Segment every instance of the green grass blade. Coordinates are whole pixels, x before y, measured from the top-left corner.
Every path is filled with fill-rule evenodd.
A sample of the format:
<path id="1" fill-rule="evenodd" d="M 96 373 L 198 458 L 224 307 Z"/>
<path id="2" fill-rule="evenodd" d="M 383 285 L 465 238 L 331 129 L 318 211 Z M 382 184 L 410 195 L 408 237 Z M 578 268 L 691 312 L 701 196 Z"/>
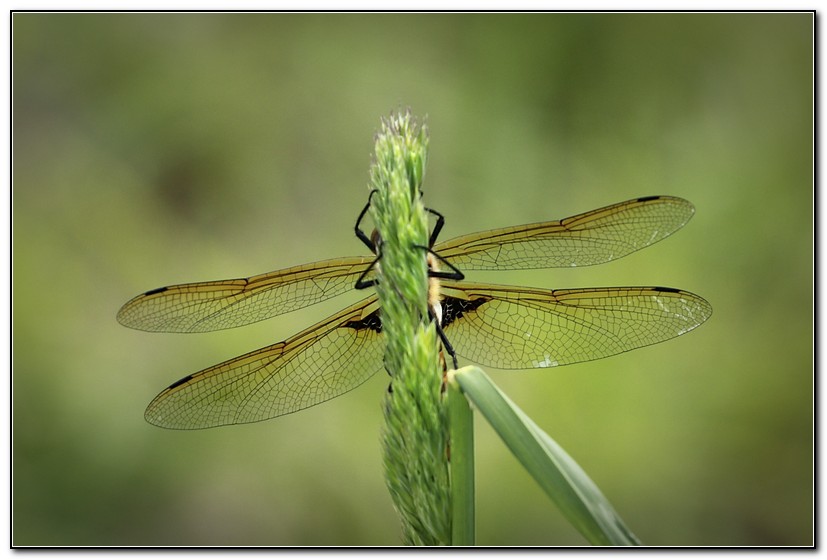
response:
<path id="1" fill-rule="evenodd" d="M 454 377 L 470 400 L 481 412 L 513 453 L 560 509 L 564 515 L 590 543 L 597 545 L 639 545 L 640 541 L 625 525 L 613 508 L 594 483 L 569 455 L 499 390 L 482 370 L 473 365 L 456 371 Z"/>
<path id="2" fill-rule="evenodd" d="M 452 499 L 452 546 L 473 546 L 475 542 L 475 509 L 474 494 L 475 490 L 474 465 L 473 414 L 468 402 L 459 385 L 450 379 L 447 389 L 447 401 L 450 430 L 450 468 Z"/>

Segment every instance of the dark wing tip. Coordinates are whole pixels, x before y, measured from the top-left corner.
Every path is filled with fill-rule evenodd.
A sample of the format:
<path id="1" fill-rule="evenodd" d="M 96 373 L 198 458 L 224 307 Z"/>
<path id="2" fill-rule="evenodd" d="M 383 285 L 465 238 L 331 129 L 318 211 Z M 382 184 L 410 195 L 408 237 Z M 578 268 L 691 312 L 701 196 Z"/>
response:
<path id="1" fill-rule="evenodd" d="M 663 292 L 680 293 L 682 292 L 682 290 L 668 287 L 657 286 L 656 288 L 655 286 L 655 290 Z"/>
<path id="2" fill-rule="evenodd" d="M 175 382 L 168 387 L 167 390 L 170 390 L 175 388 L 187 382 L 193 378 L 193 374 L 191 374 Z"/>
<path id="3" fill-rule="evenodd" d="M 133 298 L 123 305 L 116 314 L 116 320 L 124 326 L 140 330 L 149 330 L 135 323 L 135 322 L 131 317 L 131 311 L 137 302 L 142 299 L 148 297 L 166 292 L 170 287 L 161 287 L 148 291 Z"/>
<path id="4" fill-rule="evenodd" d="M 166 287 L 160 287 L 162 288 L 157 288 L 146 292 L 142 295 L 146 296 L 149 296 L 165 292 L 170 288 Z"/>

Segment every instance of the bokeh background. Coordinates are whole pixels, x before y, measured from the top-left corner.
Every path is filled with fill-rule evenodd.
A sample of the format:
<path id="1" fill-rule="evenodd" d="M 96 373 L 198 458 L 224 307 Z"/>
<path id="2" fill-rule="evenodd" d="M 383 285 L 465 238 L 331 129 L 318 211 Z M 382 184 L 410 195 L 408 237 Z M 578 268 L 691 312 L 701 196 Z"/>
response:
<path id="1" fill-rule="evenodd" d="M 700 293 L 712 303 L 715 314 L 702 328 L 676 340 L 600 361 L 551 370 L 489 372 L 498 384 L 585 468 L 640 539 L 651 545 L 805 545 L 813 542 L 813 16 L 809 14 L 415 14 L 204 14 L 14 14 L 13 18 L 13 542 L 17 545 L 399 545 L 398 521 L 383 482 L 379 437 L 386 380 L 381 374 L 339 400 L 265 423 L 191 432 L 166 431 L 144 423 L 143 409 L 156 393 L 185 374 L 285 338 L 361 297 L 355 293 L 250 327 L 202 335 L 149 334 L 122 328 L 114 319 L 120 305 L 140 292 L 167 284 L 244 276 L 331 257 L 364 253 L 351 228 L 366 198 L 372 138 L 381 116 L 405 106 L 428 118 L 432 145 L 425 185 L 425 201 L 448 217 L 443 238 L 496 227 L 559 218 L 634 197 L 664 193 L 686 197 L 698 208 L 692 221 L 671 239 L 614 263 L 583 269 L 474 274 L 471 279 L 544 287 L 663 284 Z M 477 420 L 478 542 L 487 545 L 585 545 L 485 423 Z"/>

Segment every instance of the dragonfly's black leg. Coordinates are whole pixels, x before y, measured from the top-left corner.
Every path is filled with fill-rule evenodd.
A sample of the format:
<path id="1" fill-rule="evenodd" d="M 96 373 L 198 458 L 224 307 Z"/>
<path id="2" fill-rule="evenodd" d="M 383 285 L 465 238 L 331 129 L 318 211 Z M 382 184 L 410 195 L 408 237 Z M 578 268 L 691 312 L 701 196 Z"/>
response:
<path id="1" fill-rule="evenodd" d="M 386 362 L 384 362 L 383 365 L 386 372 L 391 379 L 393 376 L 391 372 L 388 368 Z M 392 395 L 393 391 L 392 384 L 392 380 L 391 380 L 388 385 L 387 392 Z"/>
<path id="2" fill-rule="evenodd" d="M 429 277 L 434 278 L 441 278 L 455 280 L 462 280 L 465 278 L 463 273 L 446 259 L 431 249 L 427 247 L 419 245 L 415 245 L 415 247 L 423 250 L 432 255 L 442 263 L 452 270 L 446 271 L 439 271 L 429 270 Z"/>
<path id="3" fill-rule="evenodd" d="M 369 208 L 370 208 L 372 196 L 377 192 L 375 188 L 371 192 L 367 203 L 360 213 L 355 226 L 355 235 L 371 250 L 372 254 L 377 252 L 376 244 L 371 239 L 361 228 L 361 223 Z"/>
<path id="4" fill-rule="evenodd" d="M 378 281 L 377 279 L 370 279 L 366 280 L 365 278 L 375 267 L 381 258 L 381 250 L 379 250 L 379 254 L 377 256 L 372 262 L 360 275 L 357 279 L 355 285 L 354 284 L 355 289 L 365 289 L 376 285 Z"/>
<path id="5" fill-rule="evenodd" d="M 429 305 L 429 315 L 431 319 L 435 323 L 437 332 L 442 343 L 444 351 L 450 355 L 453 363 L 454 369 L 458 369 L 458 363 L 455 351 L 446 336 L 439 321 L 432 310 Z"/>
<path id="6" fill-rule="evenodd" d="M 373 270 L 381 258 L 381 251 L 376 244 L 361 228 L 361 223 L 371 205 L 372 196 L 377 192 L 374 188 L 370 193 L 367 203 L 358 216 L 356 224 L 354 228 L 356 236 L 377 256 L 371 264 L 359 276 L 355 284 L 355 289 L 364 289 L 376 285 L 377 279 L 364 280 L 369 272 Z"/>
<path id="7" fill-rule="evenodd" d="M 444 225 L 445 219 L 443 215 L 437 211 L 426 207 L 425 210 L 438 218 L 431 233 L 429 239 L 428 246 L 429 248 L 433 247 Z"/>

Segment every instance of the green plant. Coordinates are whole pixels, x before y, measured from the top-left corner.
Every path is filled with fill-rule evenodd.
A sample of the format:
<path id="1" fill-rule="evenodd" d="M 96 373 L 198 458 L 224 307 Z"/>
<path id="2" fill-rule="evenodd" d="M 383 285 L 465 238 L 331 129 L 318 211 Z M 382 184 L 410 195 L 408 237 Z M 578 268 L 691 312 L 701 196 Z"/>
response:
<path id="1" fill-rule="evenodd" d="M 371 200 L 372 214 L 377 230 L 381 235 L 377 290 L 381 306 L 382 329 L 386 339 L 385 366 L 392 378 L 384 407 L 386 423 L 383 440 L 386 481 L 395 505 L 401 516 L 403 540 L 406 544 L 423 545 L 451 544 L 447 417 L 441 397 L 441 379 L 436 332 L 428 317 L 428 273 L 423 250 L 419 248 L 427 243 L 428 223 L 419 192 L 425 168 L 428 136 L 425 126 L 420 127 L 408 112 L 384 119 L 376 139 L 375 160 L 371 170 L 371 184 L 374 190 Z"/>
<path id="2" fill-rule="evenodd" d="M 387 485 L 401 518 L 404 543 L 418 545 L 470 545 L 474 543 L 474 503 L 473 426 L 469 401 L 485 416 L 512 452 L 577 529 L 593 544 L 608 545 L 640 544 L 595 485 L 566 452 L 504 396 L 479 368 L 471 367 L 446 373 L 447 365 L 441 361 L 437 333 L 429 312 L 429 280 L 425 246 L 428 240 L 428 219 L 420 198 L 427 157 L 428 138 L 426 125 L 420 126 L 408 111 L 385 118 L 376 139 L 375 160 L 371 169 L 371 213 L 380 237 L 377 289 L 381 305 L 382 329 L 387 342 L 385 366 L 392 379 L 384 404 L 386 424 L 383 434 L 384 460 Z"/>

